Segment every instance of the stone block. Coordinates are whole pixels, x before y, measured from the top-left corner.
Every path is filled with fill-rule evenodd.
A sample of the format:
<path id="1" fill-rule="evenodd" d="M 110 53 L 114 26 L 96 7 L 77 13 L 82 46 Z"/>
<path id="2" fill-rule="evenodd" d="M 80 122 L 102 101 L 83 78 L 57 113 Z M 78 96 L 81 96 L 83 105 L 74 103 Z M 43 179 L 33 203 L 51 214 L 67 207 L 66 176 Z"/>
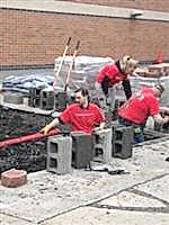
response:
<path id="1" fill-rule="evenodd" d="M 21 186 L 27 183 L 27 172 L 23 170 L 9 169 L 11 170 L 6 171 L 1 174 L 1 184 L 6 187 L 10 187 L 12 188 Z"/>
<path id="2" fill-rule="evenodd" d="M 104 163 L 109 163 L 111 161 L 112 157 L 112 129 L 110 128 L 108 129 L 100 130 L 93 134 L 94 146 L 93 145 L 94 151 L 94 161 L 98 161 Z"/>
<path id="3" fill-rule="evenodd" d="M 57 136 L 53 136 L 48 138 L 47 147 L 47 171 L 55 173 L 62 175 L 63 174 L 69 173 L 71 170 L 72 152 L 72 138 L 68 136 L 64 136 L 58 135 Z"/>
<path id="4" fill-rule="evenodd" d="M 92 151 L 93 143 L 92 135 L 81 132 L 73 132 L 71 133 L 72 139 L 72 165 L 76 168 L 78 169 L 85 168 L 88 166 L 93 157 L 93 149 Z"/>

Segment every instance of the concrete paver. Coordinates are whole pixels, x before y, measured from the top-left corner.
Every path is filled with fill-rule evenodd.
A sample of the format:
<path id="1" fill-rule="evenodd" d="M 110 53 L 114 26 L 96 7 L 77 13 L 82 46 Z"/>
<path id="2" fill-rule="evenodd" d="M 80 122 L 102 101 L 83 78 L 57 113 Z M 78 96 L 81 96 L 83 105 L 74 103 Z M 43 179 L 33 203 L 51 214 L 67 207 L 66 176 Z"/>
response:
<path id="1" fill-rule="evenodd" d="M 16 218 L 12 216 L 4 215 L 0 213 L 0 224 L 3 225 L 10 225 L 8 224 L 13 225 L 33 225 L 33 224 L 27 221 L 25 221 L 19 218 Z"/>
<path id="2" fill-rule="evenodd" d="M 140 207 L 145 208 L 152 207 L 157 208 L 162 207 L 166 207 L 166 205 L 158 200 L 149 198 L 144 196 L 141 196 L 135 193 L 124 191 L 115 196 L 109 198 L 99 202 L 98 205 L 99 206 L 108 206 L 124 208 L 125 207 L 142 208 Z"/>
<path id="3" fill-rule="evenodd" d="M 139 224 L 168 225 L 167 219 L 169 219 L 168 198 L 169 195 L 167 187 L 168 183 L 168 176 L 167 172 L 169 168 L 169 163 L 165 161 L 166 156 L 169 155 L 169 140 L 165 139 L 152 144 L 148 143 L 143 146 L 135 147 L 133 157 L 127 160 L 113 159 L 112 164 L 115 168 L 122 167 L 129 171 L 129 174 L 112 176 L 105 172 L 95 172 L 80 170 L 74 170 L 69 174 L 61 176 L 44 171 L 33 173 L 28 175 L 28 183 L 21 187 L 14 189 L 0 186 L 0 209 L 5 225 L 12 224 L 8 221 L 12 220 L 15 224 L 16 219 L 29 222 L 35 225 L 40 224 L 46 225 L 51 224 L 97 224 L 128 225 Z M 138 219 L 141 221 L 138 224 Z"/>
<path id="4" fill-rule="evenodd" d="M 156 196 L 156 197 L 165 201 L 168 202 L 168 207 L 169 205 L 169 175 L 167 176 L 165 176 L 159 179 L 154 180 L 146 184 L 140 185 L 135 187 L 136 190 L 140 190 L 140 191 L 148 193 L 152 195 L 152 196 Z"/>
<path id="5" fill-rule="evenodd" d="M 128 211 L 114 210 L 96 208 L 88 207 L 83 207 L 85 208 L 80 208 L 72 212 L 65 214 L 67 215 L 62 215 L 45 222 L 41 223 L 44 225 L 66 225 L 64 224 L 71 225 L 75 225 L 79 224 L 88 225 L 141 225 L 168 225 L 169 214 L 165 214 L 157 213 L 159 214 L 152 213 L 133 212 Z"/>

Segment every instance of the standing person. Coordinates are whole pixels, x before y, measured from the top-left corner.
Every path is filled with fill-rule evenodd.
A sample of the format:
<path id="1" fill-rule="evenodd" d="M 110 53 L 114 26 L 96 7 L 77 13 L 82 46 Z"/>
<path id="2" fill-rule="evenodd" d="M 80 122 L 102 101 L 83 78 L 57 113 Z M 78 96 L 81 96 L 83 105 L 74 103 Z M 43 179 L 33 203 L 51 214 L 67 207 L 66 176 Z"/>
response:
<path id="1" fill-rule="evenodd" d="M 81 88 L 76 91 L 75 92 L 75 101 L 77 102 L 70 105 L 62 112 L 58 118 L 56 118 L 50 123 L 44 127 L 41 131 L 46 135 L 49 131 L 51 129 L 58 125 L 60 124 L 58 123 L 66 124 L 70 125 L 71 130 L 74 131 L 82 131 L 86 133 L 92 133 L 93 130 L 102 129 L 104 128 L 105 124 L 105 118 L 101 109 L 96 105 L 92 103 L 90 103 L 90 99 L 88 90 L 84 88 Z"/>
<path id="2" fill-rule="evenodd" d="M 169 116 L 166 116 L 162 117 L 160 113 L 159 99 L 164 90 L 164 87 L 160 84 L 158 84 L 151 88 L 143 88 L 135 94 L 125 103 L 119 108 L 118 113 L 119 119 L 119 123 L 126 126 L 133 126 L 134 136 L 134 143 L 138 143 L 144 141 L 144 137 L 143 133 L 146 122 L 149 116 L 152 116 L 155 121 L 160 124 L 168 123 L 169 121 Z M 161 108 L 164 113 L 165 109 L 163 106 L 162 108 Z"/>
<path id="3" fill-rule="evenodd" d="M 114 110 L 115 104 L 115 85 L 121 82 L 124 89 L 125 95 L 128 100 L 130 98 L 132 94 L 130 82 L 128 78 L 128 75 L 132 74 L 137 67 L 138 63 L 138 61 L 134 60 L 132 57 L 128 56 L 124 56 L 119 60 L 112 64 L 106 64 L 98 73 L 96 77 L 96 81 L 95 85 L 97 92 L 100 105 L 103 109 L 107 109 L 107 104 L 109 105 L 112 110 Z"/>

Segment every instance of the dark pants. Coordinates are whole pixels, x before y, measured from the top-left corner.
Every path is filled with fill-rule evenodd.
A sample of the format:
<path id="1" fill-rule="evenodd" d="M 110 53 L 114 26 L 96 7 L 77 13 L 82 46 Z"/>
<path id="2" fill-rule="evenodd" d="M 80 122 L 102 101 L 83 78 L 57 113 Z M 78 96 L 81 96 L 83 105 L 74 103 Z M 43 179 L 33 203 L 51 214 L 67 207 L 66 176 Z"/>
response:
<path id="1" fill-rule="evenodd" d="M 119 124 L 123 125 L 124 126 L 132 126 L 133 128 L 133 144 L 135 144 L 140 143 L 144 141 L 144 137 L 143 130 L 144 132 L 145 123 L 144 125 L 142 124 L 143 125 L 136 124 L 121 117 L 119 117 L 118 120 Z"/>

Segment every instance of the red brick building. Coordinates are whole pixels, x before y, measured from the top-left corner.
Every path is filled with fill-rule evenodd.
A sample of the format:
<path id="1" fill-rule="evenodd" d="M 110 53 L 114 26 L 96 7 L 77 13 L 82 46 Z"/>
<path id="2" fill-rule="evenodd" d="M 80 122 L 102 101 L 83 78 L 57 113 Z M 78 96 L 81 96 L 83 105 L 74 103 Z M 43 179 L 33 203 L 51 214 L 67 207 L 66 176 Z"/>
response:
<path id="1" fill-rule="evenodd" d="M 169 1 L 153 0 L 82 0 L 63 1 L 45 0 L 40 1 L 34 0 L 19 0 L 7 1 L 1 0 L 0 7 L 0 64 L 1 68 L 8 66 L 39 65 L 50 65 L 54 63 L 54 59 L 62 54 L 65 43 L 70 35 L 72 38 L 72 45 L 74 46 L 77 40 L 81 41 L 79 54 L 83 55 L 98 56 L 109 56 L 116 58 L 124 54 L 129 54 L 141 60 L 153 60 L 158 51 L 162 51 L 165 60 L 169 60 Z"/>

